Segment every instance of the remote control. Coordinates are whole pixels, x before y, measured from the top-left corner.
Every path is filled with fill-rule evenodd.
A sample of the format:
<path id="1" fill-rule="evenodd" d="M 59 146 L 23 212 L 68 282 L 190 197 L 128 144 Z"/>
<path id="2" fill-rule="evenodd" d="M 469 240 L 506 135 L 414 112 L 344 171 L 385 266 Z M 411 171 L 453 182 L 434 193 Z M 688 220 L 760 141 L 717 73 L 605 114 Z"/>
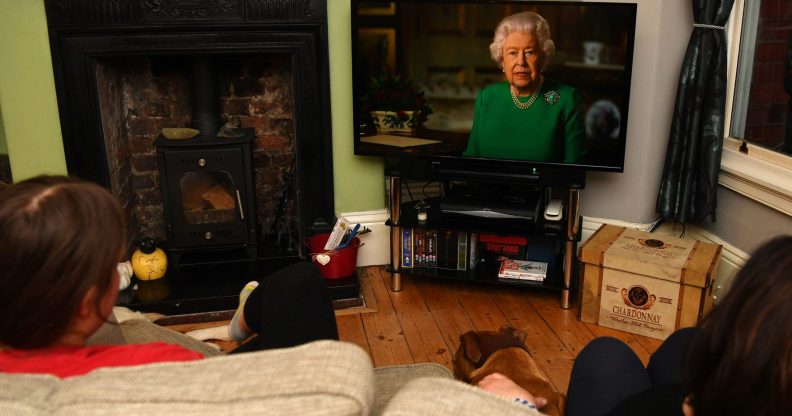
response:
<path id="1" fill-rule="evenodd" d="M 547 204 L 545 208 L 544 215 L 545 219 L 549 221 L 558 221 L 562 219 L 563 213 L 563 202 L 559 199 L 551 199 Z"/>

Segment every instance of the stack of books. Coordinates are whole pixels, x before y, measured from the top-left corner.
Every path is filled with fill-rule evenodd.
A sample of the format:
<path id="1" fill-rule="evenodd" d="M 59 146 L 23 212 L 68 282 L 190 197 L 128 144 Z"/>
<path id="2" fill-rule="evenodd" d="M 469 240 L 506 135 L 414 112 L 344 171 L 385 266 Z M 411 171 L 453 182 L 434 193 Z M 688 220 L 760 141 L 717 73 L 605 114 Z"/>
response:
<path id="1" fill-rule="evenodd" d="M 501 259 L 501 266 L 498 275 L 499 279 L 506 280 L 523 280 L 543 282 L 547 274 L 548 267 L 548 263 L 537 261 L 509 259 L 505 257 Z"/>

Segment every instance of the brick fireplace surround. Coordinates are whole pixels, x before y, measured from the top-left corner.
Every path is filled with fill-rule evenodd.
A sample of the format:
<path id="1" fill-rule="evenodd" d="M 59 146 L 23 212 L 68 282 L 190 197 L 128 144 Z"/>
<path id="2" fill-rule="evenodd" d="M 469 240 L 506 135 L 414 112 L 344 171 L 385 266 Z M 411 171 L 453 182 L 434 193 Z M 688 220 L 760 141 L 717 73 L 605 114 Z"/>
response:
<path id="1" fill-rule="evenodd" d="M 263 236 L 270 230 L 294 160 L 295 169 L 285 217 L 296 226 L 296 241 L 301 242 L 313 231 L 334 222 L 326 8 L 326 0 L 45 0 L 63 139 L 69 173 L 102 184 L 122 199 L 127 216 L 130 243 L 144 237 L 167 239 L 154 141 L 163 127 L 188 127 L 190 122 L 190 57 L 200 54 L 210 56 L 217 67 L 217 96 L 222 122 L 232 120 L 255 131 L 253 158 L 258 225 Z M 227 258 L 201 253 L 201 269 L 214 276 L 205 281 L 193 272 L 175 274 L 167 288 L 152 288 L 153 300 L 136 306 L 171 314 L 233 309 L 240 286 L 250 278 L 249 267 L 235 275 Z M 297 250 L 282 250 L 264 242 L 258 264 L 262 273 L 306 256 L 300 243 Z"/>

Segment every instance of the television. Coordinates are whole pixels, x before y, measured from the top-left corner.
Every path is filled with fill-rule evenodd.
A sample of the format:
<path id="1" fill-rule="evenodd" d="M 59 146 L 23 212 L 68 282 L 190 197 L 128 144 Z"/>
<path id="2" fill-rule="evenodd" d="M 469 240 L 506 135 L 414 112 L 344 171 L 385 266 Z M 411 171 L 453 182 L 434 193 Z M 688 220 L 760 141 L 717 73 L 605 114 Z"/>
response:
<path id="1" fill-rule="evenodd" d="M 355 144 L 355 155 L 384 156 L 386 160 L 427 161 L 434 167 L 474 175 L 536 175 L 541 172 L 623 171 L 629 105 L 637 4 L 630 3 L 558 1 L 406 0 L 391 2 L 351 1 Z M 549 54 L 542 43 L 541 85 L 532 94 L 518 99 L 520 89 L 505 76 L 508 64 L 492 57 L 490 48 L 496 28 L 504 17 L 530 11 L 541 16 L 549 26 L 549 37 L 554 45 L 554 53 Z M 405 83 L 418 93 L 432 112 L 422 118 L 393 108 L 397 122 L 387 126 L 378 110 L 377 95 L 387 93 L 388 84 L 398 93 Z M 477 100 L 488 87 L 498 85 L 505 92 L 483 102 L 498 110 L 495 117 L 509 117 L 506 123 L 533 117 L 531 122 L 518 121 L 514 128 L 500 129 L 501 121 L 495 122 L 496 134 L 487 135 L 484 110 L 477 109 Z M 494 152 L 472 150 L 474 141 L 497 140 Z M 523 151 L 509 147 L 547 140 L 545 149 Z M 551 132 L 538 133 L 531 124 Z M 523 76 L 522 70 L 514 70 L 513 77 Z M 534 52 L 525 50 L 525 60 Z M 388 131 L 392 126 L 406 131 Z M 537 104 L 531 109 L 526 99 Z M 570 156 L 570 149 L 577 147 L 576 153 Z M 478 122 L 475 140 L 472 133 Z"/>

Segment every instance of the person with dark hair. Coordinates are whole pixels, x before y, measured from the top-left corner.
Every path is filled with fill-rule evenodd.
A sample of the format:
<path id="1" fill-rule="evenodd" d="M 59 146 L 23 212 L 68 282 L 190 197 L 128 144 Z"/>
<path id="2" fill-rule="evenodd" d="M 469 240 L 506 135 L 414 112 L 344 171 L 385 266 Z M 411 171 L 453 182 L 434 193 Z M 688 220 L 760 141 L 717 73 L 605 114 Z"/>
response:
<path id="1" fill-rule="evenodd" d="M 508 16 L 501 21 L 495 29 L 493 41 L 490 45 L 490 56 L 504 72 L 505 81 L 492 84 L 482 89 L 476 98 L 473 125 L 463 156 L 572 163 L 578 162 L 585 152 L 584 143 L 585 136 L 580 109 L 582 98 L 575 88 L 545 77 L 543 72 L 555 50 L 555 45 L 551 37 L 549 24 L 542 16 L 533 12 L 527 11 Z"/>
<path id="2" fill-rule="evenodd" d="M 702 322 L 687 354 L 686 376 L 688 397 L 685 402 L 686 415 L 704 416 L 733 414 L 768 415 L 792 414 L 792 293 L 792 236 L 776 237 L 759 248 L 738 274 L 724 299 Z"/>
<path id="3" fill-rule="evenodd" d="M 696 328 L 683 328 L 670 335 L 652 356 L 646 368 L 628 345 L 614 338 L 600 336 L 581 350 L 574 362 L 567 393 L 568 397 L 565 414 L 569 416 L 630 415 L 665 415 L 706 416 L 739 415 L 766 416 L 792 414 L 792 325 L 789 320 L 792 313 L 792 236 L 782 236 L 761 245 L 734 278 L 734 283 L 723 300 Z M 527 400 L 541 408 L 546 400 L 535 397 L 509 380 L 502 377 L 480 387 L 494 393 Z"/>
<path id="4" fill-rule="evenodd" d="M 125 253 L 125 225 L 120 204 L 110 193 L 100 186 L 77 179 L 53 176 L 41 176 L 12 185 L 0 191 L 0 311 L 0 371 L 12 373 L 44 373 L 64 377 L 80 375 L 101 367 L 134 365 L 166 361 L 186 361 L 200 359 L 203 355 L 180 346 L 158 342 L 130 345 L 88 345 L 88 340 L 107 320 L 113 309 L 119 289 L 118 262 Z M 239 346 L 235 352 L 292 346 L 319 339 L 338 339 L 337 327 L 327 286 L 318 269 L 310 263 L 297 263 L 264 278 L 261 284 L 249 283 L 240 295 L 240 305 L 230 326 L 230 335 L 239 342 L 255 332 L 259 335 Z"/>

